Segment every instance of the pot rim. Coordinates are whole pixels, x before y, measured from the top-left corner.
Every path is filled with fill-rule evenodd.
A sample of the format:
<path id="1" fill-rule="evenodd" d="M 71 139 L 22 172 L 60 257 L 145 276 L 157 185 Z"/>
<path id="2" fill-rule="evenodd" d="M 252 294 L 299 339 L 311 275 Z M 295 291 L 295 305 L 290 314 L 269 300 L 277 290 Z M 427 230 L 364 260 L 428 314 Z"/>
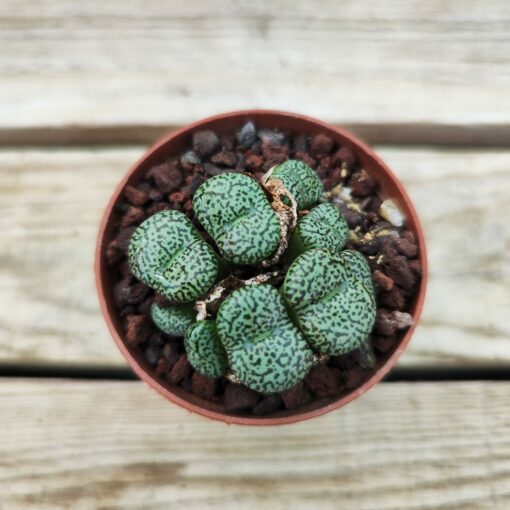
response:
<path id="1" fill-rule="evenodd" d="M 390 169 L 373 150 L 356 136 L 344 129 L 305 115 L 290 112 L 267 109 L 248 109 L 214 115 L 186 125 L 164 135 L 145 151 L 143 155 L 132 165 L 115 189 L 105 209 L 99 228 L 95 251 L 95 281 L 101 310 L 109 330 L 117 346 L 136 374 L 152 388 L 174 403 L 194 413 L 229 424 L 271 426 L 295 423 L 317 417 L 342 407 L 360 396 L 379 382 L 395 365 L 398 359 L 409 343 L 418 324 L 423 307 L 428 279 L 428 268 L 424 232 L 413 204 L 402 184 Z M 312 410 L 284 416 L 268 417 L 237 416 L 208 409 L 180 397 L 171 391 L 145 370 L 130 352 L 116 329 L 108 309 L 108 301 L 102 276 L 105 263 L 103 255 L 103 242 L 112 211 L 131 175 L 155 152 L 175 138 L 187 132 L 191 133 L 213 122 L 228 120 L 235 117 L 250 118 L 265 115 L 277 116 L 315 124 L 317 127 L 336 132 L 339 136 L 348 140 L 358 151 L 363 152 L 382 170 L 398 192 L 398 200 L 405 203 L 415 227 L 422 273 L 413 314 L 413 324 L 399 343 L 397 348 L 377 370 L 361 385 L 342 397 L 326 405 Z"/>

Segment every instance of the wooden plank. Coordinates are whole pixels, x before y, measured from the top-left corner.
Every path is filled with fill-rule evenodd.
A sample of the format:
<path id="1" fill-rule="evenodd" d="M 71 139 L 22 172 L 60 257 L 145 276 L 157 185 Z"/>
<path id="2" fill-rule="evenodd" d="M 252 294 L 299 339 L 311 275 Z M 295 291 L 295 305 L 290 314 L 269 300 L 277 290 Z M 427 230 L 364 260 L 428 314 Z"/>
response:
<path id="1" fill-rule="evenodd" d="M 102 211 L 114 187 L 126 170 L 144 152 L 142 147 L 123 148 L 42 150 L 38 149 L 0 150 L 0 359 L 3 363 L 33 365 L 38 364 L 104 366 L 122 366 L 124 362 L 110 338 L 99 311 L 93 280 L 93 257 L 95 238 Z M 510 151 L 489 151 L 386 148 L 378 150 L 406 185 L 421 215 L 427 237 L 431 270 L 430 284 L 422 322 L 401 361 L 401 366 L 456 366 L 507 365 L 510 361 L 510 326 L 507 315 L 510 303 L 510 266 L 508 256 L 510 233 L 507 222 L 510 212 L 507 191 L 510 187 Z"/>
<path id="2" fill-rule="evenodd" d="M 372 2 L 323 0 L 315 3 L 285 1 L 235 2 L 224 0 L 208 2 L 103 1 L 69 2 L 62 0 L 42 0 L 34 8 L 19 0 L 4 0 L 0 6 L 0 104 L 0 139 L 6 143 L 27 140 L 43 142 L 54 136 L 82 140 L 85 133 L 93 141 L 98 131 L 115 141 L 139 141 L 145 127 L 152 132 L 223 111 L 251 107 L 295 110 L 345 125 L 358 126 L 359 132 L 371 136 L 371 141 L 444 141 L 448 143 L 475 138 L 478 143 L 507 144 L 510 137 L 509 111 L 510 97 L 510 4 L 504 0 L 492 0 L 489 4 L 475 0 L 449 1 Z"/>
<path id="3" fill-rule="evenodd" d="M 382 384 L 345 408 L 309 422 L 274 428 L 228 426 L 192 415 L 167 403 L 141 383 L 5 380 L 0 385 L 1 425 L 4 432 L 0 437 L 0 470 L 1 508 L 8 510 L 166 508 L 245 510 L 264 508 L 298 510 L 352 508 L 360 510 L 504 510 L 510 506 L 509 383 L 458 383 Z"/>

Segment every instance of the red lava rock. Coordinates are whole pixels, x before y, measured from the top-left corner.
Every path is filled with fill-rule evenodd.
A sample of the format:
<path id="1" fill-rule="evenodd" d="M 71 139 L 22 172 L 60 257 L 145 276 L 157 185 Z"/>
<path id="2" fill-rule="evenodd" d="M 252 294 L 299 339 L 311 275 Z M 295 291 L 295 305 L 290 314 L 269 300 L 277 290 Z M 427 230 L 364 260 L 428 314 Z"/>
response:
<path id="1" fill-rule="evenodd" d="M 333 396 L 339 394 L 342 388 L 342 378 L 340 370 L 323 364 L 324 365 L 317 365 L 310 370 L 305 378 L 305 382 L 310 389 L 314 392 L 316 396 L 320 398 L 328 396 Z"/>
<path id="2" fill-rule="evenodd" d="M 387 336 L 375 336 L 372 340 L 375 349 L 380 352 L 384 353 L 388 352 L 393 348 L 397 341 L 397 337 Z"/>
<path id="3" fill-rule="evenodd" d="M 192 382 L 191 390 L 195 395 L 201 398 L 207 399 L 211 399 L 215 395 L 217 388 L 217 380 L 212 377 L 200 374 L 199 372 L 195 371 L 192 377 L 191 384 Z"/>
<path id="4" fill-rule="evenodd" d="M 283 406 L 282 398 L 277 394 L 273 394 L 266 397 L 255 405 L 252 410 L 253 415 L 267 415 L 277 411 Z"/>
<path id="5" fill-rule="evenodd" d="M 150 313 L 150 309 L 152 305 L 153 301 L 153 296 L 149 296 L 151 297 L 148 297 L 139 304 L 137 308 L 137 313 L 142 314 L 148 314 Z"/>
<path id="6" fill-rule="evenodd" d="M 336 151 L 332 158 L 332 163 L 336 166 L 341 166 L 344 164 L 350 169 L 352 169 L 356 163 L 357 158 L 354 153 L 350 148 L 346 147 L 342 147 L 337 151 Z"/>
<path id="7" fill-rule="evenodd" d="M 124 190 L 124 194 L 126 198 L 132 205 L 137 206 L 141 206 L 145 204 L 149 201 L 149 194 L 142 190 L 138 189 L 133 186 L 127 186 Z"/>
<path id="8" fill-rule="evenodd" d="M 255 176 L 253 177 L 259 181 L 263 181 L 262 180 L 265 174 L 264 172 L 257 172 L 252 176 Z"/>
<path id="9" fill-rule="evenodd" d="M 405 304 L 405 299 L 401 290 L 397 287 L 393 286 L 389 291 L 383 291 L 380 293 L 378 298 L 381 305 L 392 309 L 402 309 Z"/>
<path id="10" fill-rule="evenodd" d="M 219 165 L 229 167 L 235 167 L 237 162 L 237 156 L 232 152 L 224 150 L 218 153 L 211 157 L 211 162 L 215 164 L 215 165 Z"/>
<path id="11" fill-rule="evenodd" d="M 364 170 L 359 170 L 352 175 L 349 181 L 349 186 L 351 190 L 352 195 L 356 197 L 366 197 L 376 192 L 378 185 L 377 181 L 374 177 L 369 174 Z"/>
<path id="12" fill-rule="evenodd" d="M 197 189 L 204 183 L 206 179 L 203 176 L 199 175 L 192 175 L 190 181 L 188 184 L 187 191 L 190 196 L 193 196 Z"/>
<path id="13" fill-rule="evenodd" d="M 359 387 L 365 379 L 365 371 L 360 367 L 356 367 L 341 373 L 344 380 L 346 388 L 350 390 Z"/>
<path id="14" fill-rule="evenodd" d="M 131 285 L 131 277 L 126 277 L 116 284 L 114 288 L 114 298 L 117 306 L 122 307 L 127 304 L 134 305 L 140 304 L 147 296 L 150 291 L 149 287 L 140 282 L 137 282 Z"/>
<path id="15" fill-rule="evenodd" d="M 136 227 L 128 227 L 130 228 L 121 229 L 119 233 L 116 238 L 119 247 L 126 253 L 128 249 L 131 238 L 133 234 L 136 229 Z"/>
<path id="16" fill-rule="evenodd" d="M 416 277 L 410 269 L 406 257 L 399 255 L 393 255 L 390 250 L 385 250 L 382 263 L 386 275 L 393 279 L 394 283 L 407 290 L 413 288 L 416 282 Z"/>
<path id="17" fill-rule="evenodd" d="M 167 377 L 170 382 L 174 384 L 179 384 L 182 380 L 186 378 L 190 375 L 192 368 L 190 364 L 186 355 L 182 354 L 172 367 L 170 371 L 168 372 Z"/>
<path id="18" fill-rule="evenodd" d="M 302 406 L 307 403 L 311 400 L 311 396 L 309 392 L 305 386 L 303 381 L 298 382 L 298 383 L 287 390 L 281 393 L 281 397 L 286 408 L 289 409 L 295 409 Z"/>
<path id="19" fill-rule="evenodd" d="M 377 312 L 375 324 L 375 328 L 378 333 L 385 336 L 392 336 L 396 334 L 397 328 L 397 323 L 393 319 L 390 311 L 385 309 L 379 309 Z"/>
<path id="20" fill-rule="evenodd" d="M 408 265 L 410 269 L 416 277 L 420 277 L 422 274 L 422 268 L 421 263 L 417 258 L 416 260 L 412 260 L 408 262 Z"/>
<path id="21" fill-rule="evenodd" d="M 171 202 L 183 203 L 187 201 L 190 198 L 188 194 L 184 191 L 178 191 L 172 193 L 168 196 L 168 200 Z"/>
<path id="22" fill-rule="evenodd" d="M 405 230 L 400 233 L 401 238 L 406 239 L 406 240 L 415 245 L 417 244 L 415 236 L 413 232 L 409 230 Z"/>
<path id="23" fill-rule="evenodd" d="M 158 202 L 153 204 L 147 208 L 147 216 L 151 216 L 159 212 L 161 212 L 167 210 L 171 210 L 172 208 L 170 204 L 166 202 Z"/>
<path id="24" fill-rule="evenodd" d="M 165 377 L 169 370 L 170 370 L 170 366 L 167 360 L 163 358 L 160 358 L 157 363 L 156 365 L 155 372 L 158 377 Z"/>
<path id="25" fill-rule="evenodd" d="M 107 260 L 109 265 L 112 266 L 118 263 L 123 258 L 125 253 L 119 245 L 118 241 L 115 239 L 109 243 L 107 247 L 106 254 Z"/>
<path id="26" fill-rule="evenodd" d="M 392 279 L 391 278 L 387 276 L 379 270 L 375 270 L 373 273 L 373 281 L 383 289 L 387 291 L 390 291 L 393 287 L 394 283 Z"/>
<path id="27" fill-rule="evenodd" d="M 209 130 L 205 130 L 194 133 L 192 139 L 192 143 L 193 149 L 199 156 L 204 157 L 211 155 L 220 145 L 220 141 L 217 135 L 213 131 Z"/>
<path id="28" fill-rule="evenodd" d="M 310 150 L 313 157 L 322 156 L 329 154 L 333 148 L 333 140 L 328 136 L 322 133 L 321 133 L 312 137 L 310 144 Z"/>
<path id="29" fill-rule="evenodd" d="M 398 252 L 399 252 L 408 258 L 413 258 L 418 254 L 418 249 L 416 244 L 404 238 L 396 238 L 394 241 L 394 245 Z"/>
<path id="30" fill-rule="evenodd" d="M 149 324 L 146 315 L 138 315 L 132 314 L 126 316 L 125 321 L 126 341 L 131 345 L 136 345 L 146 340 L 149 332 Z"/>
<path id="31" fill-rule="evenodd" d="M 233 412 L 245 411 L 253 407 L 259 401 L 259 393 L 256 392 L 242 385 L 229 383 L 225 388 L 224 399 L 224 406 L 226 411 Z"/>
<path id="32" fill-rule="evenodd" d="M 264 162 L 264 158 L 260 156 L 253 153 L 247 153 L 246 160 L 246 167 L 247 169 L 253 171 L 251 172 L 256 172 L 262 169 Z"/>
<path id="33" fill-rule="evenodd" d="M 222 147 L 225 151 L 231 151 L 235 148 L 236 140 L 236 136 L 232 135 L 226 135 L 221 137 L 220 143 Z"/>
<path id="34" fill-rule="evenodd" d="M 313 168 L 315 168 L 317 164 L 316 160 L 309 155 L 308 153 L 304 152 L 296 152 L 294 156 L 294 158 L 303 162 L 309 166 Z"/>
<path id="35" fill-rule="evenodd" d="M 125 228 L 134 225 L 140 224 L 145 218 L 145 214 L 142 208 L 133 206 L 132 205 L 122 217 L 120 221 L 120 227 Z"/>
<path id="36" fill-rule="evenodd" d="M 178 166 L 178 161 L 170 161 L 154 167 L 146 174 L 155 181 L 154 182 L 160 191 L 165 194 L 179 189 L 183 180 L 183 175 Z"/>
<path id="37" fill-rule="evenodd" d="M 184 204 L 183 208 L 186 213 L 191 213 L 193 210 L 193 205 L 191 200 L 189 200 Z"/>
<path id="38" fill-rule="evenodd" d="M 326 175 L 331 172 L 331 158 L 327 156 L 326 157 L 322 157 L 319 161 L 318 167 L 317 171 L 325 171 Z"/>

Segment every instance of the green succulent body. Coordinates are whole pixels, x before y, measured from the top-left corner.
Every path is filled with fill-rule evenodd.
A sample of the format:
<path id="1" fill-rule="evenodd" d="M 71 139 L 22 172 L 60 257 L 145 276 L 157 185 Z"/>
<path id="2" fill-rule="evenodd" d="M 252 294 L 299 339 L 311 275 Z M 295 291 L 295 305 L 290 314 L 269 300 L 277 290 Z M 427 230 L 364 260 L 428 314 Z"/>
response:
<path id="1" fill-rule="evenodd" d="M 187 331 L 184 340 L 186 350 L 190 364 L 198 371 L 202 374 L 217 378 L 223 376 L 227 367 L 227 358 L 225 350 L 217 334 L 215 321 L 211 320 L 201 320 L 192 325 Z"/>
<path id="2" fill-rule="evenodd" d="M 292 233 L 288 252 L 291 257 L 295 257 L 311 249 L 318 248 L 323 248 L 340 252 L 348 239 L 349 229 L 347 222 L 338 207 L 330 203 L 323 203 L 311 209 L 309 213 L 300 219 Z"/>
<path id="3" fill-rule="evenodd" d="M 341 253 L 323 249 L 314 249 L 304 253 L 293 262 L 288 271 L 282 289 L 282 293 L 300 328 L 310 345 L 321 354 L 340 355 L 359 347 L 371 332 L 375 319 L 376 306 L 369 266 L 362 255 L 357 252 L 347 250 Z"/>
<path id="4" fill-rule="evenodd" d="M 217 331 L 227 352 L 231 369 L 243 384 L 255 390 L 266 393 L 282 391 L 294 385 L 305 376 L 313 362 L 313 354 L 302 335 L 289 318 L 283 302 L 277 290 L 269 284 L 255 285 L 235 290 L 222 304 L 217 315 Z"/>
<path id="5" fill-rule="evenodd" d="M 267 180 L 275 178 L 281 180 L 284 186 L 295 198 L 299 210 L 305 209 L 315 204 L 324 192 L 322 182 L 314 170 L 303 162 L 296 160 L 289 160 L 273 168 Z"/>
<path id="6" fill-rule="evenodd" d="M 268 257 L 277 249 L 280 241 L 280 224 L 277 214 L 273 211 L 261 186 L 251 177 L 238 173 L 223 173 L 208 180 L 198 188 L 193 199 L 193 205 L 196 216 L 205 229 L 214 239 L 223 257 L 227 260 L 240 265 L 256 264 Z"/>
<path id="7" fill-rule="evenodd" d="M 150 311 L 152 320 L 157 327 L 163 332 L 173 336 L 184 336 L 187 330 L 195 321 L 196 312 L 195 311 L 192 303 L 188 303 L 173 305 L 165 307 L 161 307 L 156 303 L 152 303 Z"/>
<path id="8" fill-rule="evenodd" d="M 143 282 L 171 301 L 180 303 L 193 301 L 209 290 L 217 278 L 219 265 L 217 257 L 213 249 L 202 239 L 190 220 L 183 213 L 173 210 L 160 212 L 148 218 L 137 228 L 130 242 L 128 253 L 129 263 L 134 275 Z"/>

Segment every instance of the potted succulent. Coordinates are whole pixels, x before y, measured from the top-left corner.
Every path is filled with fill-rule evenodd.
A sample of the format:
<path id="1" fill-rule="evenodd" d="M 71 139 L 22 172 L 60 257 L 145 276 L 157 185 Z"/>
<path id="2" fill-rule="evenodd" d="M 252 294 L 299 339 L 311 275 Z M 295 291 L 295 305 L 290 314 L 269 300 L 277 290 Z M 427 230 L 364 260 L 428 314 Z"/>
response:
<path id="1" fill-rule="evenodd" d="M 230 423 L 253 424 L 282 424 L 312 417 L 345 404 L 377 382 L 391 368 L 409 340 L 420 313 L 425 291 L 426 263 L 423 236 L 410 201 L 395 177 L 367 147 L 348 133 L 315 120 L 278 112 L 249 111 L 217 116 L 182 129 L 157 144 L 137 163 L 119 186 L 106 211 L 97 244 L 96 278 L 102 309 L 115 340 L 137 373 L 166 397 L 192 411 Z"/>

